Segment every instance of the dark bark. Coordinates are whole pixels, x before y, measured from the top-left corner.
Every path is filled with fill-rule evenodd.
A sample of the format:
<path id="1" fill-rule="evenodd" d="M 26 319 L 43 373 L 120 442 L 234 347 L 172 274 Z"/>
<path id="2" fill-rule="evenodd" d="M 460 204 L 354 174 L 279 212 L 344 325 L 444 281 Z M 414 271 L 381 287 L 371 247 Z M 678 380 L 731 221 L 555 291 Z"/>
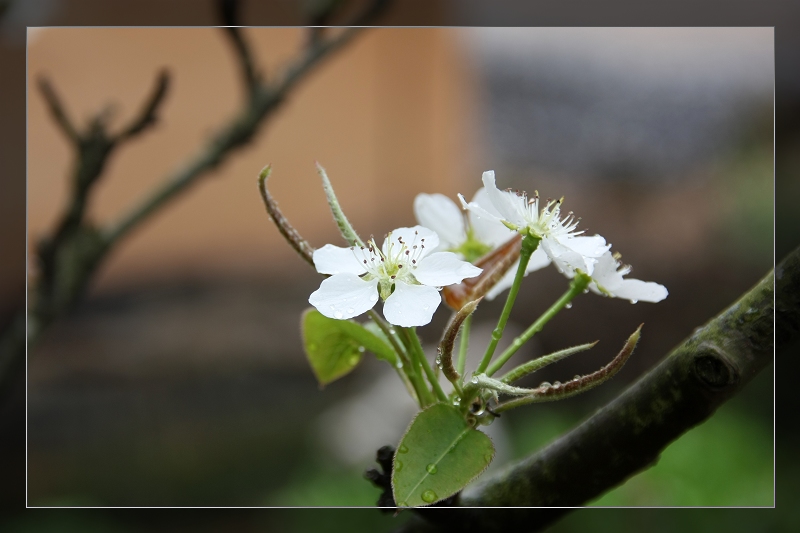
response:
<path id="1" fill-rule="evenodd" d="M 795 340 L 800 332 L 800 249 L 797 249 L 739 300 L 695 332 L 674 350 L 657 366 L 618 397 L 580 425 L 545 448 L 490 479 L 485 480 L 457 502 L 459 506 L 471 508 L 451 513 L 420 510 L 428 523 L 411 522 L 406 530 L 447 530 L 492 532 L 512 530 L 539 531 L 570 510 L 540 508 L 581 506 L 656 463 L 662 450 L 686 431 L 708 419 L 718 407 L 738 393 L 755 376 L 774 360 L 775 337 L 779 348 Z M 525 507 L 521 509 L 484 510 L 477 507 Z"/>

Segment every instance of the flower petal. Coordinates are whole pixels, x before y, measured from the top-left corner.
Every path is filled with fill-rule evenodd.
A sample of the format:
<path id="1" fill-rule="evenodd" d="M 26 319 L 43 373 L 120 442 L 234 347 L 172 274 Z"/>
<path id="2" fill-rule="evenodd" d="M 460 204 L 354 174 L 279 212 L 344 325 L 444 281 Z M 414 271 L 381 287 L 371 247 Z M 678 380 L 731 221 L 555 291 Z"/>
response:
<path id="1" fill-rule="evenodd" d="M 400 239 L 407 247 L 418 246 L 422 247 L 421 251 L 418 256 L 420 258 L 433 251 L 439 244 L 439 238 L 436 232 L 431 229 L 418 225 L 410 228 L 406 227 L 396 229 L 391 232 L 389 238 L 385 239 L 382 248 L 384 254 L 388 257 L 390 256 L 395 257 L 399 256 L 403 248 L 400 244 Z M 390 243 L 392 248 L 391 253 L 389 251 Z"/>
<path id="2" fill-rule="evenodd" d="M 415 216 L 420 225 L 432 230 L 439 236 L 440 243 L 436 250 L 443 250 L 459 247 L 466 239 L 466 233 L 464 227 L 464 218 L 462 212 L 454 202 L 442 194 L 426 194 L 422 193 L 417 195 L 414 201 L 414 210 Z"/>
<path id="3" fill-rule="evenodd" d="M 487 171 L 483 173 L 482 179 L 485 189 L 490 200 L 495 209 L 500 213 L 502 219 L 519 227 L 527 227 L 527 222 L 525 216 L 527 209 L 522 199 L 512 192 L 499 190 L 496 185 L 494 171 Z"/>
<path id="4" fill-rule="evenodd" d="M 437 252 L 428 256 L 421 260 L 412 272 L 417 281 L 424 285 L 439 287 L 460 283 L 463 279 L 477 276 L 482 272 L 481 268 L 476 267 L 470 263 L 463 261 L 455 254 L 451 252 Z"/>
<path id="5" fill-rule="evenodd" d="M 359 275 L 363 274 L 367 271 L 356 256 L 353 249 L 334 246 L 330 244 L 326 245 L 314 251 L 313 256 L 314 265 L 319 273 L 333 275 L 343 273 L 349 273 Z"/>
<path id="6" fill-rule="evenodd" d="M 433 314 L 441 302 L 441 296 L 438 290 L 432 287 L 423 285 L 411 285 L 399 280 L 395 284 L 395 290 L 386 300 L 383 311 L 386 319 L 391 323 L 398 326 L 407 327 L 422 326 L 430 323 Z"/>
<path id="7" fill-rule="evenodd" d="M 468 215 L 471 226 L 478 241 L 491 246 L 496 247 L 506 242 L 514 235 L 514 231 L 505 226 L 500 220 L 501 218 L 499 213 L 493 206 L 489 198 L 485 188 L 480 188 L 476 193 L 472 200 L 471 204 L 477 204 L 490 214 L 496 218 L 483 217 L 479 216 L 471 210 Z"/>
<path id="8" fill-rule="evenodd" d="M 623 283 L 623 275 L 627 271 L 618 271 L 619 262 L 615 259 L 610 251 L 599 258 L 591 274 L 595 284 L 603 291 L 613 294 Z"/>
<path id="9" fill-rule="evenodd" d="M 309 303 L 315 307 L 320 313 L 329 318 L 340 319 L 348 319 L 359 315 L 371 309 L 378 300 L 377 279 L 366 281 L 352 273 L 340 273 L 332 276 L 322 281 L 320 288 L 312 293 L 309 298 Z"/>
<path id="10" fill-rule="evenodd" d="M 646 282 L 636 279 L 625 279 L 620 287 L 613 292 L 613 296 L 629 300 L 634 304 L 638 301 L 653 302 L 658 302 L 666 298 L 668 294 L 666 287 L 654 282 Z"/>
<path id="11" fill-rule="evenodd" d="M 501 223 L 503 217 L 492 213 L 497 210 L 489 211 L 482 206 L 474 202 L 467 203 L 462 194 L 458 194 L 460 202 L 463 208 L 467 210 L 476 217 L 485 219 Z"/>
<path id="12" fill-rule="evenodd" d="M 640 301 L 657 302 L 666 298 L 668 291 L 664 286 L 653 282 L 646 282 L 636 279 L 623 279 L 624 275 L 630 271 L 630 267 L 620 268 L 620 263 L 609 251 L 599 258 L 592 274 L 593 281 L 589 287 L 593 292 L 605 295 L 629 300 L 633 303 Z"/>
<path id="13" fill-rule="evenodd" d="M 549 257 L 553 262 L 559 271 L 569 278 L 574 277 L 575 270 L 579 269 L 589 274 L 590 268 L 594 262 L 587 262 L 586 258 L 580 254 L 566 247 L 550 236 L 545 236 L 540 242 L 539 246 Z"/>
<path id="14" fill-rule="evenodd" d="M 556 237 L 559 243 L 576 252 L 580 253 L 583 257 L 598 258 L 605 254 L 609 250 L 611 245 L 606 243 L 606 241 L 601 235 L 587 236 L 574 236 L 560 235 Z"/>

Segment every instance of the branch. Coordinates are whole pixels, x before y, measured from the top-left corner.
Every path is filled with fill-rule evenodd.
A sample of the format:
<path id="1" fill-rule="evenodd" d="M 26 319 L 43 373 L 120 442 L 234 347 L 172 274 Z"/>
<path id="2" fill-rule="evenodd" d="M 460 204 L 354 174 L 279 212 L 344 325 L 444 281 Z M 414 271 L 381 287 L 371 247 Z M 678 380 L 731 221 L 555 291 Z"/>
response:
<path id="1" fill-rule="evenodd" d="M 230 38 L 236 53 L 239 58 L 239 62 L 244 80 L 244 83 L 249 95 L 252 98 L 262 81 L 261 75 L 256 69 L 251 51 L 240 30 L 239 11 L 240 2 L 236 0 L 219 0 L 218 7 L 226 35 Z"/>
<path id="2" fill-rule="evenodd" d="M 46 77 L 40 77 L 38 80 L 38 85 L 41 92 L 56 123 L 65 135 L 73 144 L 78 145 L 80 138 L 77 130 L 68 116 L 60 99 L 54 88 Z"/>
<path id="3" fill-rule="evenodd" d="M 274 111 L 299 81 L 326 56 L 340 48 L 356 35 L 360 28 L 348 28 L 336 37 L 309 47 L 274 86 L 265 86 L 254 68 L 251 51 L 236 28 L 227 30 L 232 37 L 250 95 L 246 104 L 234 119 L 220 129 L 212 142 L 179 172 L 167 178 L 166 182 L 116 223 L 105 229 L 99 229 L 83 220 L 89 193 L 102 172 L 110 153 L 123 142 L 142 132 L 156 122 L 158 110 L 168 89 L 169 80 L 166 72 L 160 73 L 154 90 L 138 117 L 117 135 L 107 133 L 107 114 L 101 113 L 94 118 L 86 132 L 80 132 L 71 121 L 51 84 L 44 78 L 39 79 L 39 87 L 57 124 L 78 152 L 72 183 L 72 197 L 65 213 L 51 236 L 42 240 L 38 249 L 40 276 L 35 288 L 35 299 L 29 312 L 21 310 L 11 325 L 0 336 L 0 389 L 5 384 L 7 375 L 24 358 L 26 337 L 25 323 L 27 314 L 27 340 L 29 349 L 50 322 L 70 309 L 80 298 L 99 265 L 113 246 L 152 214 L 250 140 L 266 117 Z M 388 0 L 374 0 L 350 22 L 354 25 L 368 24 L 388 5 Z M 236 4 L 222 1 L 223 15 L 235 20 Z"/>
<path id="4" fill-rule="evenodd" d="M 419 511 L 435 528 L 488 532 L 521 528 L 527 531 L 541 530 L 569 509 L 539 509 L 535 507 L 580 506 L 618 485 L 634 474 L 653 465 L 666 447 L 685 432 L 709 418 L 718 407 L 735 395 L 759 372 L 773 361 L 774 316 L 779 328 L 778 347 L 785 345 L 800 335 L 800 251 L 799 247 L 746 294 L 677 347 L 656 367 L 622 394 L 583 423 L 542 450 L 496 476 L 481 483 L 468 495 L 461 497 L 457 505 L 474 508 L 447 514 Z M 525 507 L 530 509 L 507 509 L 489 513 L 473 507 Z"/>
<path id="5" fill-rule="evenodd" d="M 118 134 L 114 139 L 115 144 L 121 142 L 140 133 L 157 122 L 157 111 L 163 100 L 167 92 L 170 80 L 168 71 L 165 69 L 160 71 L 156 80 L 156 84 L 152 94 L 148 100 L 137 118 L 132 121 L 130 125 Z"/>
<path id="6" fill-rule="evenodd" d="M 163 185 L 142 201 L 108 230 L 104 235 L 110 245 L 121 239 L 153 213 L 205 174 L 217 166 L 235 150 L 249 142 L 265 118 L 277 109 L 287 95 L 320 60 L 349 42 L 363 27 L 350 27 L 337 36 L 322 44 L 307 47 L 302 57 L 290 67 L 280 80 L 273 86 L 258 85 L 254 90 L 251 97 L 233 120 L 221 128 L 208 146 L 181 170 L 166 179 Z M 388 0 L 374 0 L 362 13 L 355 17 L 354 22 L 366 23 L 381 12 Z M 240 61 L 249 56 L 249 53 L 239 55 Z"/>

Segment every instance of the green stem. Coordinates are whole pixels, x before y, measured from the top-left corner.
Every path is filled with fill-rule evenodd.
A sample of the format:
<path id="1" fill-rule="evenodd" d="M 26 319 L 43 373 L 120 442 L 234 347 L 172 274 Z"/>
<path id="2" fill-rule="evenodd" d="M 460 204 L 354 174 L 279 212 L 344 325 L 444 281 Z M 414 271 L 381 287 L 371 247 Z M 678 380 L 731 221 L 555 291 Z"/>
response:
<path id="1" fill-rule="evenodd" d="M 531 325 L 525 332 L 515 339 L 509 347 L 502 353 L 500 357 L 491 364 L 486 372 L 487 376 L 491 376 L 495 373 L 517 352 L 520 347 L 542 329 L 546 323 L 554 317 L 558 312 L 569 304 L 577 295 L 582 293 L 591 281 L 591 277 L 579 272 L 572 280 L 570 284 L 570 289 Z"/>
<path id="2" fill-rule="evenodd" d="M 497 326 L 492 333 L 492 337 L 482 360 L 475 372 L 479 374 L 484 372 L 489 365 L 498 343 L 501 338 L 517 295 L 529 261 L 532 254 L 538 246 L 540 239 L 532 235 L 528 234 L 523 237 L 521 245 L 520 260 L 512 287 L 511 287 L 504 307 L 498 322 Z"/>
<path id="3" fill-rule="evenodd" d="M 409 328 L 402 328 L 409 343 L 412 353 L 416 356 L 417 362 L 422 368 L 432 386 L 437 399 L 443 402 L 447 402 L 447 397 L 442 388 L 432 368 L 426 358 L 418 336 L 414 327 Z"/>
<path id="4" fill-rule="evenodd" d="M 389 340 L 395 350 L 402 361 L 403 365 L 400 370 L 404 373 L 408 383 L 410 383 L 416 396 L 415 399 L 421 408 L 427 405 L 430 391 L 428 391 L 420 374 L 416 372 L 413 362 L 410 360 L 403 343 L 398 340 L 396 333 L 393 333 L 393 329 L 373 308 L 369 312 L 370 316 Z"/>
<path id="5" fill-rule="evenodd" d="M 464 376 L 466 362 L 468 349 L 470 331 L 471 321 L 471 314 L 465 320 L 462 326 L 457 363 L 457 371 L 460 376 Z"/>

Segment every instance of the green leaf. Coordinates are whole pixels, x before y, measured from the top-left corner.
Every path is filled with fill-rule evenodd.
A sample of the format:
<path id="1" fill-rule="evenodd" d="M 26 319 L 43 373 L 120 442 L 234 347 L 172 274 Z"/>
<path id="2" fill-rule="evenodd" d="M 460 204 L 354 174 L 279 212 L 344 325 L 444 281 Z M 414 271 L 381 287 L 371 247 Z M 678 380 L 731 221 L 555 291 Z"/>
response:
<path id="1" fill-rule="evenodd" d="M 361 360 L 364 352 L 368 350 L 381 358 L 395 365 L 398 357 L 388 344 L 356 322 L 348 320 L 329 319 L 314 309 L 307 309 L 303 314 L 301 323 L 304 348 L 311 367 L 320 385 L 325 385 L 347 374 L 355 368 Z"/>
<path id="2" fill-rule="evenodd" d="M 453 495 L 482 473 L 494 457 L 494 447 L 489 437 L 468 424 L 458 409 L 443 403 L 437 403 L 420 412 L 412 422 L 402 439 L 395 455 L 392 476 L 393 495 L 398 507 L 412 507 L 429 505 Z"/>

